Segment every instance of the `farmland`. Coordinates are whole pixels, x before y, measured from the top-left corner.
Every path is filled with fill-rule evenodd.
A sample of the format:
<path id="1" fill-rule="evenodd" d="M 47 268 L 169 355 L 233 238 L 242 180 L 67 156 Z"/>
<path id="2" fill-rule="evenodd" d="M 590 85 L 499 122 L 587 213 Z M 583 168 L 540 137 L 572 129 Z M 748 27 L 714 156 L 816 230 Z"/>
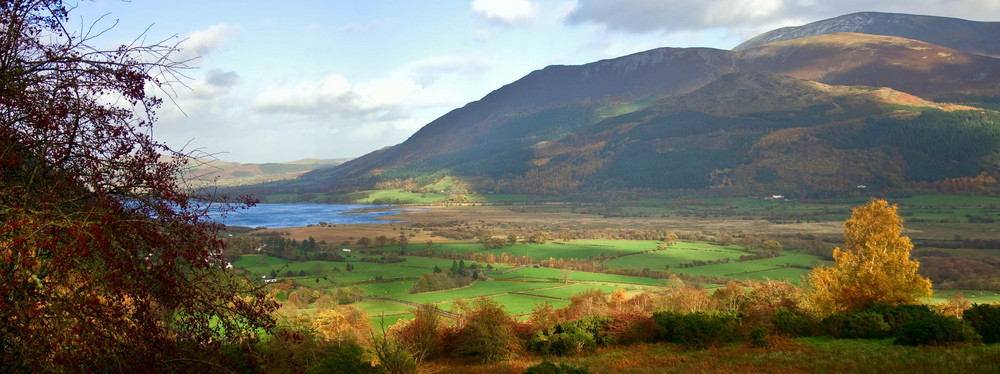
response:
<path id="1" fill-rule="evenodd" d="M 383 315 L 390 319 L 405 318 L 416 304 L 427 304 L 453 312 L 455 303 L 485 296 L 502 304 L 509 313 L 522 317 L 539 304 L 550 303 L 555 309 L 567 305 L 574 294 L 593 289 L 609 292 L 619 288 L 634 292 L 693 284 L 711 289 L 729 280 L 785 280 L 798 285 L 813 266 L 830 264 L 829 250 L 838 243 L 842 221 L 862 198 L 822 202 L 740 198 L 664 199 L 643 199 L 621 206 L 602 207 L 552 203 L 519 203 L 525 196 L 493 196 L 500 205 L 470 206 L 429 205 L 391 216 L 406 223 L 353 225 L 283 229 L 282 236 L 295 241 L 312 237 L 321 242 L 348 244 L 354 250 L 341 261 L 292 260 L 258 254 L 242 255 L 233 264 L 259 276 L 271 276 L 300 288 L 330 292 L 347 287 L 357 287 L 364 295 L 353 304 L 372 316 Z M 997 227 L 988 223 L 1000 217 L 999 198 L 927 195 L 896 199 L 909 234 L 917 244 L 916 253 L 942 247 L 958 256 L 995 255 L 998 250 L 963 248 L 957 240 L 995 238 Z M 418 278 L 439 268 L 448 270 L 456 259 L 489 267 L 483 274 L 488 278 L 457 289 L 418 294 L 409 294 Z M 784 237 L 789 244 L 779 256 L 740 261 L 740 257 L 755 254 L 735 242 L 720 243 L 720 235 L 745 236 L 754 234 Z M 398 251 L 395 245 L 366 249 L 354 244 L 360 237 L 409 236 L 404 262 L 378 262 L 379 253 Z M 519 243 L 489 249 L 472 233 L 517 234 Z M 669 232 L 681 233 L 684 238 L 663 249 L 663 240 L 622 239 L 637 232 Z M 367 191 L 368 199 L 403 199 L 418 196 L 409 192 Z M 963 290 L 963 295 L 976 302 L 1000 300 L 995 291 Z M 539 230 L 551 233 L 554 239 L 543 243 L 526 242 L 527 234 Z M 942 302 L 959 290 L 938 290 L 933 302 Z M 442 196 L 428 193 L 425 202 Z"/>

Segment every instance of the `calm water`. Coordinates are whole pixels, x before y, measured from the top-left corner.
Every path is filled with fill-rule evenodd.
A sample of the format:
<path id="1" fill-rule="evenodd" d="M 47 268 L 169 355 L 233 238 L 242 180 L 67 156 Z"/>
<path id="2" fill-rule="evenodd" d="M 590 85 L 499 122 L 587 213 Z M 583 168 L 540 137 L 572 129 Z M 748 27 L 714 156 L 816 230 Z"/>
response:
<path id="1" fill-rule="evenodd" d="M 382 223 L 403 222 L 399 221 L 383 220 L 377 218 L 400 213 L 399 209 L 392 209 L 387 205 L 346 205 L 324 204 L 259 204 L 250 208 L 227 213 L 225 217 L 213 213 L 212 218 L 227 225 L 236 226 L 277 228 L 298 227 L 318 224 L 322 222 L 333 224 Z M 375 207 L 384 207 L 389 209 L 374 211 L 361 211 Z"/>

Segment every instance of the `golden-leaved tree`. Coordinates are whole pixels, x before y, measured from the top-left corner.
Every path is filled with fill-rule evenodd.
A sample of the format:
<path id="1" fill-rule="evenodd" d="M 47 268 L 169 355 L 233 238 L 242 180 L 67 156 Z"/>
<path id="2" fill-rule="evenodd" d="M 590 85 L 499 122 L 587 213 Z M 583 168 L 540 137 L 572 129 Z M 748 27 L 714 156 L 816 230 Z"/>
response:
<path id="1" fill-rule="evenodd" d="M 825 315 L 841 312 L 861 310 L 876 303 L 901 304 L 913 304 L 931 296 L 931 281 L 917 273 L 919 263 L 909 257 L 913 246 L 909 238 L 901 235 L 903 228 L 902 220 L 897 213 L 897 207 L 882 199 L 876 199 L 865 205 L 854 208 L 851 216 L 845 223 L 844 235 L 845 243 L 844 249 L 834 248 L 835 265 L 831 267 L 818 267 L 809 275 L 809 283 L 812 287 L 811 300 L 819 313 Z"/>

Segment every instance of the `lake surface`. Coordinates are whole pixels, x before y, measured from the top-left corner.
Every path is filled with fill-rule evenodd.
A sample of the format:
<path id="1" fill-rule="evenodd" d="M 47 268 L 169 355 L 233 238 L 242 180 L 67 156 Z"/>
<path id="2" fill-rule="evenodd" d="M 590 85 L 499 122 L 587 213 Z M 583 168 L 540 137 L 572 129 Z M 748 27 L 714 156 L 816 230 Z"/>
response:
<path id="1" fill-rule="evenodd" d="M 333 224 L 383 223 L 404 222 L 402 221 L 383 220 L 378 218 L 401 213 L 402 209 L 394 209 L 389 205 L 349 205 L 327 204 L 258 204 L 253 207 L 226 213 L 225 217 L 213 212 L 210 217 L 215 221 L 234 226 L 278 228 L 299 227 L 318 224 L 322 222 Z M 385 208 L 387 209 L 369 210 L 372 208 Z"/>

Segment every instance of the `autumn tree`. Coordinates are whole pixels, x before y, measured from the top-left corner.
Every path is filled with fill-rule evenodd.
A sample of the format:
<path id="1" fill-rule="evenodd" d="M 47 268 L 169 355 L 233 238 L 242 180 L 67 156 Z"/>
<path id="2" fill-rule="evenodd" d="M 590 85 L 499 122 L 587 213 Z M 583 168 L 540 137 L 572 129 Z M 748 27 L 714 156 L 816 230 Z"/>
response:
<path id="1" fill-rule="evenodd" d="M 833 254 L 836 264 L 832 267 L 818 267 L 809 275 L 809 283 L 812 287 L 811 301 L 820 314 L 831 314 L 839 312 L 861 310 L 876 303 L 899 304 L 913 304 L 931 296 L 931 281 L 917 273 L 919 263 L 909 257 L 913 246 L 909 238 L 901 235 L 903 228 L 902 220 L 897 213 L 897 207 L 881 199 L 876 199 L 865 205 L 854 208 L 851 216 L 844 224 L 845 249 L 835 248 Z"/>
<path id="2" fill-rule="evenodd" d="M 473 301 L 472 305 L 459 305 L 462 312 L 457 332 L 451 344 L 455 353 L 462 356 L 473 358 L 485 363 L 506 360 L 513 354 L 520 342 L 514 332 L 516 321 L 504 311 L 503 307 L 493 300 L 486 298 L 480 298 Z"/>
<path id="3" fill-rule="evenodd" d="M 221 226 L 207 220 L 208 202 L 218 200 L 185 186 L 179 177 L 190 157 L 154 141 L 149 134 L 162 98 L 185 65 L 171 59 L 177 45 L 132 43 L 108 50 L 95 48 L 91 31 L 69 32 L 70 9 L 60 0 L 8 0 L 0 3 L 0 138 L 0 352 L 3 372 L 88 372 L 172 370 L 177 364 L 195 362 L 184 354 L 186 345 L 205 349 L 250 338 L 255 330 L 275 325 L 270 314 L 278 305 L 263 288 L 226 269 L 223 244 L 216 235 Z"/>

